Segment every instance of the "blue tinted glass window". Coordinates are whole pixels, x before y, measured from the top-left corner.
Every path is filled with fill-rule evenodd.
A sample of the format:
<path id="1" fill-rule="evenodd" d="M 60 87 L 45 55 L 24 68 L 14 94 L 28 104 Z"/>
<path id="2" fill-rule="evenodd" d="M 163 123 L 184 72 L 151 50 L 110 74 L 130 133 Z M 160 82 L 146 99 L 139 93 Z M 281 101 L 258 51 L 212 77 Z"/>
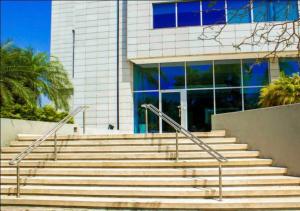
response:
<path id="1" fill-rule="evenodd" d="M 158 90 L 158 65 L 156 64 L 148 64 L 144 65 L 134 65 L 134 89 L 135 91 L 146 90 Z"/>
<path id="2" fill-rule="evenodd" d="M 213 67 L 212 62 L 188 62 L 186 65 L 187 83 L 187 87 L 190 88 L 206 88 L 213 87 Z"/>
<path id="3" fill-rule="evenodd" d="M 189 131 L 210 131 L 211 129 L 211 117 L 214 113 L 214 99 L 213 90 L 189 90 L 187 91 L 188 123 L 188 127 Z"/>
<path id="4" fill-rule="evenodd" d="M 244 88 L 244 109 L 247 110 L 251 109 L 255 109 L 259 107 L 258 105 L 260 93 L 261 88 Z"/>
<path id="5" fill-rule="evenodd" d="M 273 2 L 269 0 L 254 0 L 253 4 L 254 22 L 265 22 L 272 21 L 273 19 L 274 14 L 273 13 Z"/>
<path id="6" fill-rule="evenodd" d="M 156 28 L 160 28 L 175 27 L 176 25 L 175 5 L 175 3 L 165 3 L 163 4 L 153 4 L 153 27 Z"/>
<path id="7" fill-rule="evenodd" d="M 178 2 L 177 4 L 177 8 L 178 26 L 193 26 L 200 25 L 200 1 L 194 1 L 196 2 L 191 1 L 193 2 Z"/>
<path id="8" fill-rule="evenodd" d="M 241 89 L 217 89 L 216 91 L 215 89 L 216 99 L 216 113 L 224 113 L 238 111 L 242 110 L 242 100 Z"/>
<path id="9" fill-rule="evenodd" d="M 163 89 L 175 89 L 184 88 L 185 86 L 185 75 L 184 64 L 182 63 L 170 63 L 168 64 L 161 64 L 160 71 L 160 88 Z"/>
<path id="10" fill-rule="evenodd" d="M 288 76 L 292 76 L 294 74 L 299 74 L 300 76 L 300 60 L 297 58 L 280 58 L 279 61 L 280 71 L 284 73 L 284 74 Z"/>
<path id="11" fill-rule="evenodd" d="M 268 84 L 269 82 L 269 76 L 268 65 L 268 61 L 260 61 L 256 62 L 255 60 L 243 60 L 243 85 L 246 86 L 263 86 Z"/>
<path id="12" fill-rule="evenodd" d="M 241 65 L 240 60 L 234 60 L 230 61 L 216 61 L 215 64 L 215 86 L 218 87 L 233 87 L 240 86 L 241 84 Z"/>
<path id="13" fill-rule="evenodd" d="M 225 0 L 203 0 L 202 5 L 202 11 L 203 17 L 202 15 L 203 21 L 203 25 L 226 24 L 225 9 Z"/>
<path id="14" fill-rule="evenodd" d="M 159 96 L 158 92 L 137 92 L 135 93 L 134 94 L 134 129 L 135 133 L 145 133 L 146 131 L 145 118 L 145 109 L 141 107 L 141 105 L 146 104 L 152 104 L 156 107 L 158 107 L 158 102 Z M 157 116 L 151 112 L 148 112 L 148 131 L 151 132 L 158 132 L 159 130 L 159 120 Z"/>
<path id="15" fill-rule="evenodd" d="M 230 23 L 250 23 L 251 21 L 251 13 L 250 0 L 227 0 L 227 22 Z"/>
<path id="16" fill-rule="evenodd" d="M 274 15 L 273 20 L 276 21 L 292 21 L 298 19 L 298 4 L 297 0 L 273 0 L 274 2 L 273 9 L 274 7 Z"/>
<path id="17" fill-rule="evenodd" d="M 255 0 L 253 5 L 254 9 L 253 8 L 254 16 L 254 22 L 258 22 L 277 21 L 283 21 L 290 20 L 290 21 L 298 19 L 299 16 L 298 11 L 298 4 L 297 0 Z"/>

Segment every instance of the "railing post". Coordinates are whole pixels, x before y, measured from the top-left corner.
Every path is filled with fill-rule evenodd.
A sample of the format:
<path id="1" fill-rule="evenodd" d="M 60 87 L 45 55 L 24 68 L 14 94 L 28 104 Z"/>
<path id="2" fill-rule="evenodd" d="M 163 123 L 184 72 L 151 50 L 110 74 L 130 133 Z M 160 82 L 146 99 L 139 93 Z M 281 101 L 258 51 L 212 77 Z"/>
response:
<path id="1" fill-rule="evenodd" d="M 148 110 L 146 106 L 145 108 L 145 128 L 146 126 L 145 131 L 147 135 L 148 133 Z"/>
<path id="2" fill-rule="evenodd" d="M 179 159 L 178 146 L 178 130 L 176 130 L 176 161 L 180 160 Z"/>
<path id="3" fill-rule="evenodd" d="M 86 112 L 84 109 L 83 114 L 83 134 L 85 134 L 86 130 Z"/>
<path id="4" fill-rule="evenodd" d="M 16 166 L 16 173 L 17 179 L 16 177 L 17 181 L 15 182 L 17 182 L 17 186 L 16 195 L 18 199 L 20 196 L 20 169 L 19 162 Z"/>
<path id="5" fill-rule="evenodd" d="M 55 131 L 54 138 L 54 159 L 56 162 L 57 158 L 57 131 Z"/>
<path id="6" fill-rule="evenodd" d="M 223 198 L 222 191 L 222 165 L 220 161 L 219 163 L 219 201 L 222 201 L 222 196 Z"/>

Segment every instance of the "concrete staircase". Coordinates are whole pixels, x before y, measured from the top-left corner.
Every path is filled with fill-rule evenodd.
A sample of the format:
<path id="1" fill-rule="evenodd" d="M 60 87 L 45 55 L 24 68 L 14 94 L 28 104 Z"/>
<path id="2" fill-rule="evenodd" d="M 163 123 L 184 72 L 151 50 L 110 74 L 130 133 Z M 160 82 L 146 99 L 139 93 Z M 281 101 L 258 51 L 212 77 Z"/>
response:
<path id="1" fill-rule="evenodd" d="M 287 170 L 281 167 L 273 167 L 271 159 L 259 158 L 259 151 L 249 151 L 246 144 L 240 144 L 236 142 L 236 138 L 225 136 L 225 131 L 214 131 L 206 133 L 194 133 L 213 148 L 217 150 L 230 161 L 223 166 L 223 201 L 218 201 L 218 162 L 189 140 L 181 137 L 179 141 L 180 161 L 175 162 L 175 143 L 174 134 L 122 135 L 59 136 L 58 147 L 58 160 L 53 162 L 53 139 L 47 140 L 23 161 L 21 163 L 21 197 L 17 199 L 15 195 L 16 189 L 16 169 L 8 164 L 9 160 L 35 140 L 36 136 L 20 135 L 18 141 L 12 142 L 10 147 L 2 147 L 1 152 L 1 210 L 62 210 L 69 207 L 85 210 L 97 208 L 117 208 L 129 210 L 142 208 L 151 210 L 166 209 L 199 209 L 203 210 L 210 209 L 218 210 L 227 209 L 239 210 L 258 209 L 300 209 L 300 178 L 285 175 Z"/>

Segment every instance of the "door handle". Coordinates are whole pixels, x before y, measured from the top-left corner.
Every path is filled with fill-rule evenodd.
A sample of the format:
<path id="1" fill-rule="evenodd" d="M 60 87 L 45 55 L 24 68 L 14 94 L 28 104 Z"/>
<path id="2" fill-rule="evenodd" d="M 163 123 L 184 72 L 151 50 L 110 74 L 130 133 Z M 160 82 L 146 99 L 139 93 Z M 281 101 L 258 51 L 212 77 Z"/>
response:
<path id="1" fill-rule="evenodd" d="M 179 117 L 181 117 L 181 106 L 179 106 L 181 105 L 177 106 L 179 114 Z"/>

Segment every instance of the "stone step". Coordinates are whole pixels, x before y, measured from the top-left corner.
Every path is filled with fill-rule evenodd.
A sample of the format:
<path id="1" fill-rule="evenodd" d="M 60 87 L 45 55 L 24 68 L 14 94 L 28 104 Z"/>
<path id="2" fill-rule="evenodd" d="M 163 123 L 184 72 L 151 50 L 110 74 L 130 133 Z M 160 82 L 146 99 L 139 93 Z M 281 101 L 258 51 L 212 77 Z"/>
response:
<path id="1" fill-rule="evenodd" d="M 169 145 L 160 146 L 156 145 L 152 146 L 150 145 L 148 146 L 74 146 L 60 146 L 57 148 L 58 152 L 66 153 L 79 152 L 83 153 L 94 152 L 124 152 L 128 153 L 131 152 L 163 152 L 176 151 L 176 145 Z M 248 146 L 247 144 L 212 144 L 209 146 L 216 150 L 246 150 Z M 190 151 L 203 151 L 203 149 L 196 145 L 179 145 L 179 152 Z M 2 147 L 1 150 L 2 153 L 17 153 L 22 151 L 26 149 L 26 147 Z M 54 147 L 38 147 L 31 153 L 44 153 L 53 152 Z"/>
<path id="2" fill-rule="evenodd" d="M 183 198 L 185 199 L 177 198 L 146 198 L 104 197 L 85 197 L 63 196 L 51 196 L 29 195 L 25 195 L 20 198 L 16 198 L 15 196 L 8 196 L 2 195 L 1 198 L 2 205 L 17 205 L 27 206 L 31 205 L 40 206 L 51 206 L 55 209 L 39 209 L 45 211 L 62 210 L 66 207 L 73 207 L 72 210 L 80 207 L 80 211 L 86 211 L 92 208 L 98 208 L 131 209 L 148 209 L 152 210 L 165 209 L 179 209 L 183 210 L 188 209 L 198 209 L 224 210 L 233 209 L 238 210 L 242 209 L 246 210 L 253 209 L 280 209 L 278 210 L 287 209 L 300 209 L 300 197 L 268 197 L 236 198 L 224 198 L 221 202 L 214 198 L 212 199 L 195 199 Z M 1 210 L 3 211 L 7 208 L 2 209 Z"/>
<path id="3" fill-rule="evenodd" d="M 206 168 L 191 168 L 187 169 L 183 168 L 90 168 L 84 167 L 82 168 L 36 168 L 32 169 L 28 168 L 21 168 L 20 172 L 22 176 L 80 176 L 115 177 L 136 177 L 134 176 L 143 177 L 187 177 L 210 176 L 214 176 L 218 175 L 218 168 L 214 167 Z M 266 166 L 260 167 L 253 167 L 222 167 L 223 175 L 230 175 L 234 176 L 241 175 L 282 175 L 287 172 L 286 168 L 278 167 L 270 167 Z M 1 176 L 12 176 L 16 174 L 16 168 L 1 168 Z"/>
<path id="4" fill-rule="evenodd" d="M 38 176 L 36 177 L 21 177 L 20 181 L 21 185 L 60 185 L 95 186 L 166 186 L 174 186 L 172 187 L 181 186 L 190 186 L 194 187 L 201 186 L 218 186 L 219 182 L 219 178 L 214 176 L 190 177 L 101 177 L 99 180 L 99 177 L 65 177 L 51 176 L 53 177 L 45 176 Z M 251 176 L 223 176 L 223 186 L 234 186 L 269 185 L 300 185 L 300 178 L 296 177 L 275 175 L 276 176 Z M 16 184 L 16 176 L 2 176 L 1 181 L 2 185 L 9 184 Z"/>
<path id="5" fill-rule="evenodd" d="M 23 160 L 20 165 L 26 167 L 70 167 L 74 168 L 91 167 L 117 167 L 121 168 L 140 167 L 152 168 L 157 167 L 197 167 L 218 166 L 219 162 L 214 159 L 196 159 L 194 160 L 180 160 L 178 161 L 168 160 L 108 160 L 59 160 L 55 161 L 51 160 Z M 224 166 L 267 166 L 272 164 L 272 159 L 248 158 L 231 158 L 227 160 L 229 161 L 222 164 Z M 2 167 L 15 167 L 9 165 L 9 160 L 3 161 L 2 159 L 1 164 Z"/>
<path id="6" fill-rule="evenodd" d="M 38 185 L 27 185 L 21 187 L 21 194 L 52 195 L 88 196 L 94 196 L 129 197 L 177 197 L 184 198 L 205 197 L 203 198 L 212 197 L 218 197 L 218 187 L 199 187 L 195 188 L 191 187 L 114 187 L 110 186 L 104 187 L 99 186 L 94 187 L 84 186 L 60 186 Z M 284 186 L 258 186 L 236 187 L 223 187 L 223 197 L 252 197 L 275 196 L 300 196 L 300 186 L 290 186 L 286 185 Z M 1 195 L 7 194 L 10 195 L 16 193 L 16 185 L 1 185 Z"/>
<path id="7" fill-rule="evenodd" d="M 125 152 L 121 153 L 105 153 L 91 152 L 89 153 L 57 153 L 57 160 L 79 160 L 77 159 L 86 160 L 117 160 L 140 159 L 149 159 L 153 160 L 162 159 L 176 159 L 176 152 L 160 152 L 152 153 L 154 152 L 142 153 L 129 153 Z M 259 152 L 257 151 L 219 151 L 220 154 L 227 158 L 240 158 L 259 157 Z M 180 152 L 178 156 L 182 159 L 192 159 L 211 158 L 212 156 L 206 152 Z M 53 153 L 32 153 L 25 157 L 26 160 L 43 160 L 52 159 L 54 155 Z M 5 160 L 14 158 L 18 154 L 14 153 L 1 153 L 1 160 Z"/>
<path id="8" fill-rule="evenodd" d="M 173 138 L 175 137 L 175 133 L 151 133 L 147 134 L 119 134 L 99 135 L 58 135 L 57 138 L 61 140 L 70 140 L 68 139 L 77 140 L 83 139 L 90 140 L 99 140 L 124 139 L 122 140 L 129 139 L 143 139 L 164 138 Z M 192 133 L 196 136 L 205 138 L 206 137 L 223 137 L 227 134 L 225 130 L 213 130 L 215 131 L 207 132 L 198 132 Z M 41 135 L 23 134 L 19 134 L 18 136 L 18 140 L 34 140 L 42 136 Z M 179 137 L 186 137 L 182 134 L 179 134 Z M 54 137 L 52 136 L 48 138 L 50 139 L 54 139 Z"/>
<path id="9" fill-rule="evenodd" d="M 164 139 L 160 139 L 154 138 L 156 139 L 150 139 L 146 140 L 142 139 L 122 140 L 118 139 L 106 140 L 57 140 L 57 145 L 60 146 L 117 146 L 125 146 L 129 145 L 132 146 L 137 145 L 135 146 L 152 145 L 175 145 L 177 141 L 173 138 Z M 208 138 L 201 138 L 201 139 L 204 143 L 213 144 L 217 144 L 234 143 L 236 142 L 236 138 L 232 137 L 212 137 Z M 23 140 L 19 140 L 21 141 L 13 141 L 11 142 L 11 146 L 22 146 L 26 147 L 30 145 L 32 143 L 32 139 L 31 141 Z M 194 145 L 194 144 L 191 140 L 182 138 L 180 139 L 179 140 L 179 145 Z M 46 139 L 40 146 L 40 147 L 45 146 L 54 146 L 54 140 L 50 140 Z"/>

